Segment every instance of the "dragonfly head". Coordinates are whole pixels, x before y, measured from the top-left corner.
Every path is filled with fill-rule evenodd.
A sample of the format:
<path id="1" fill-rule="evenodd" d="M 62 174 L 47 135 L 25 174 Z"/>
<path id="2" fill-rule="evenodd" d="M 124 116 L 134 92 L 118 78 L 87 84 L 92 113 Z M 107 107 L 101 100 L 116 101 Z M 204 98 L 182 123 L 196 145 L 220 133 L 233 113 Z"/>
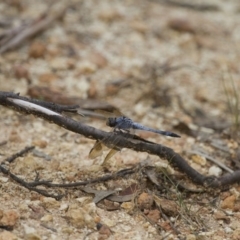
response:
<path id="1" fill-rule="evenodd" d="M 116 125 L 116 118 L 108 118 L 106 122 L 106 125 L 110 127 L 115 127 Z"/>

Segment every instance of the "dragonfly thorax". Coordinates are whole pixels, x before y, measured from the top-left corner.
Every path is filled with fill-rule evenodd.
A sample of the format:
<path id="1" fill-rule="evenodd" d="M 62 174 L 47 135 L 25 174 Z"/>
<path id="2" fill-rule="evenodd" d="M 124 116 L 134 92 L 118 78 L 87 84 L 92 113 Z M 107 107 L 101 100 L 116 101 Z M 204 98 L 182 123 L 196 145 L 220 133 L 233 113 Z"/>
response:
<path id="1" fill-rule="evenodd" d="M 107 123 L 106 122 L 107 126 L 108 126 L 112 127 L 116 129 L 120 129 L 125 130 L 131 129 L 133 127 L 133 123 L 132 120 L 124 116 L 120 116 L 122 117 L 110 118 L 108 118 Z"/>

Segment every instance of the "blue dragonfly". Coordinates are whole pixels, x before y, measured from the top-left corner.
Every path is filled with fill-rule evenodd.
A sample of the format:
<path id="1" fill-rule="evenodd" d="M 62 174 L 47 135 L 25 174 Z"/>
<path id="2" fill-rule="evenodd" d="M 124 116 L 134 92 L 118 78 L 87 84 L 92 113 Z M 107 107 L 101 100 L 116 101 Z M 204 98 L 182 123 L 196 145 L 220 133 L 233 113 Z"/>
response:
<path id="1" fill-rule="evenodd" d="M 131 119 L 124 116 L 119 116 L 121 117 L 109 117 L 107 120 L 106 125 L 110 127 L 114 128 L 114 130 L 123 130 L 128 131 L 132 129 L 138 130 L 142 130 L 151 132 L 167 136 L 171 137 L 175 137 L 179 138 L 181 136 L 171 132 L 154 129 L 149 127 L 147 127 L 139 123 L 132 121 Z"/>
<path id="2" fill-rule="evenodd" d="M 131 119 L 125 116 L 120 112 L 118 111 L 113 112 L 115 113 L 111 113 L 104 111 L 99 110 L 98 113 L 106 117 L 107 118 L 106 125 L 112 128 L 114 132 L 122 132 L 133 133 L 134 130 L 142 130 L 151 132 L 163 135 L 165 136 L 178 138 L 181 137 L 177 134 L 172 132 L 154 129 L 154 128 L 147 127 L 139 123 L 135 122 Z M 102 141 L 98 140 L 97 140 L 92 148 L 89 153 L 89 158 L 92 159 L 102 155 L 104 145 L 103 141 Z M 106 157 L 105 156 L 104 162 L 111 158 L 114 154 L 121 150 L 121 149 L 117 147 L 113 147 L 109 152 Z M 112 143 L 111 145 L 112 145 L 116 144 L 117 140 L 117 136 L 115 139 L 110 139 L 104 140 L 104 141 L 108 141 Z"/>

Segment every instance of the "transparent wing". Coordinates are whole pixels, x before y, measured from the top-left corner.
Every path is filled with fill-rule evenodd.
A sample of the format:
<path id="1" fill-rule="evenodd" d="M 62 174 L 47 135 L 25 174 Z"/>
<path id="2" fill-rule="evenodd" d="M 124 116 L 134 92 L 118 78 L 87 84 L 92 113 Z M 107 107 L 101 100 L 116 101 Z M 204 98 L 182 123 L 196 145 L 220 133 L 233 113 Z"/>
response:
<path id="1" fill-rule="evenodd" d="M 89 158 L 92 159 L 93 159 L 102 155 L 105 144 L 102 142 L 111 142 L 111 146 L 112 144 L 113 146 L 105 157 L 104 162 L 107 161 L 114 155 L 119 151 L 122 149 L 116 148 L 115 149 L 114 145 L 117 144 L 117 137 L 113 139 L 111 136 L 109 139 L 105 139 L 101 141 L 96 141 L 93 147 L 90 151 L 89 154 Z M 93 111 L 94 115 L 97 116 L 104 118 L 114 117 L 123 116 L 123 115 L 118 109 L 114 109 L 114 110 L 110 112 L 111 111 L 101 110 L 97 110 Z M 78 112 L 81 113 L 82 113 L 82 111 Z"/>
<path id="2" fill-rule="evenodd" d="M 105 118 L 113 117 L 117 117 L 124 116 L 122 112 L 121 112 L 117 109 L 114 110 L 110 112 L 111 111 L 100 110 L 96 110 L 95 112 L 102 115 L 103 116 L 107 117 Z"/>
<path id="3" fill-rule="evenodd" d="M 113 147 L 109 148 L 110 150 L 106 156 L 104 160 L 104 163 L 108 161 L 110 159 L 118 152 L 121 150 L 118 146 L 117 148 L 116 146 L 118 142 L 119 137 L 118 132 L 115 132 L 114 136 L 111 136 L 107 138 L 102 140 L 103 141 L 96 141 L 93 147 L 90 151 L 89 154 L 89 158 L 92 159 L 93 159 L 102 155 L 103 154 L 103 150 L 105 146 L 104 141 L 105 143 L 109 142 L 109 144 Z"/>
<path id="4" fill-rule="evenodd" d="M 103 151 L 103 145 L 101 141 L 97 140 L 94 145 L 92 149 L 91 149 L 89 153 L 89 157 L 90 159 L 94 159 L 102 155 Z"/>
<path id="5" fill-rule="evenodd" d="M 106 119 L 111 117 L 115 117 L 124 116 L 118 109 L 113 109 L 112 111 L 100 110 L 87 110 L 79 108 L 78 110 L 77 108 L 77 113 L 81 115 L 88 116 L 96 117 L 97 118 Z"/>
<path id="6" fill-rule="evenodd" d="M 110 159 L 118 152 L 121 150 L 119 149 L 120 150 L 114 149 L 112 148 L 108 153 L 106 156 L 104 160 L 104 163 L 102 164 L 104 164 Z"/>

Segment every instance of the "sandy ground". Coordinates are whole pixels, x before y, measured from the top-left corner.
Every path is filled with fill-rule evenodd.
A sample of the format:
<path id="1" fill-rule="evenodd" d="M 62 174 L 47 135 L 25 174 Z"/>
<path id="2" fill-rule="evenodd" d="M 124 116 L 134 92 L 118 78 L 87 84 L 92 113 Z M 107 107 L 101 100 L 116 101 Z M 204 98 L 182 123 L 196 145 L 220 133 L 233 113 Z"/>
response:
<path id="1" fill-rule="evenodd" d="M 240 35 L 239 19 L 240 7 L 239 1 L 210 1 L 216 6 L 215 10 L 202 11 L 175 5 L 167 5 L 157 1 L 137 0 L 118 1 L 104 0 L 100 1 L 90 0 L 86 1 L 71 0 L 52 2 L 52 6 L 68 6 L 67 11 L 61 19 L 54 22 L 42 33 L 26 41 L 19 47 L 0 56 L 0 90 L 19 92 L 24 96 L 29 96 L 29 88 L 45 87 L 45 91 L 55 91 L 68 98 L 74 97 L 92 101 L 96 103 L 104 101 L 120 109 L 124 114 L 141 123 L 154 128 L 171 130 L 180 134 L 182 139 L 173 139 L 144 132 L 138 133 L 143 137 L 170 147 L 180 154 L 198 171 L 207 175 L 211 174 L 220 175 L 226 172 L 202 156 L 189 154 L 193 151 L 202 152 L 233 169 L 237 169 L 237 163 L 233 164 L 238 145 L 238 139 L 229 133 L 238 131 L 237 124 L 231 119 L 237 115 L 229 110 L 227 95 L 234 104 L 234 89 L 240 89 L 239 51 Z M 93 201 L 93 195 L 84 193 L 78 189 L 49 189 L 49 192 L 56 191 L 67 194 L 60 201 L 42 196 L 17 184 L 1 172 L 0 177 L 1 194 L 0 198 L 2 215 L 8 220 L 1 220 L 0 239 L 169 239 L 240 239 L 239 208 L 239 188 L 236 184 L 223 192 L 219 191 L 187 194 L 180 194 L 176 204 L 182 209 L 175 215 L 168 214 L 169 219 L 181 234 L 176 235 L 164 217 L 150 221 L 146 217 L 149 211 L 138 209 L 133 201 L 117 205 L 117 210 L 109 211 L 106 201 L 96 205 Z M 0 106 L 0 161 L 33 144 L 38 152 L 31 152 L 9 164 L 9 169 L 18 176 L 28 181 L 33 181 L 38 171 L 40 179 L 51 180 L 55 182 L 73 182 L 104 175 L 103 158 L 89 159 L 88 154 L 94 143 L 93 141 L 32 116 L 26 116 Z M 0 2 L 1 24 L 1 32 L 34 19 L 50 7 L 49 1 L 12 0 Z M 113 157 L 107 167 L 110 172 L 133 166 L 146 160 L 154 164 L 165 161 L 153 156 L 124 149 Z M 102 190 L 123 188 L 139 181 L 139 176 L 133 176 L 128 179 L 121 179 L 103 184 L 91 185 L 92 188 Z M 103 120 L 87 117 L 78 119 L 86 124 L 102 129 L 108 130 Z M 196 131 L 194 135 L 186 134 L 175 126 L 182 122 Z M 112 230 L 96 231 L 97 222 L 107 225 Z M 228 149 L 225 152 L 212 146 L 210 142 L 216 142 Z M 194 4 L 208 4 L 208 1 L 195 1 Z M 9 226 L 12 219 L 12 230 L 4 229 L 5 225 Z M 171 199 L 166 193 L 160 197 Z M 141 192 L 148 192 L 147 188 Z"/>

